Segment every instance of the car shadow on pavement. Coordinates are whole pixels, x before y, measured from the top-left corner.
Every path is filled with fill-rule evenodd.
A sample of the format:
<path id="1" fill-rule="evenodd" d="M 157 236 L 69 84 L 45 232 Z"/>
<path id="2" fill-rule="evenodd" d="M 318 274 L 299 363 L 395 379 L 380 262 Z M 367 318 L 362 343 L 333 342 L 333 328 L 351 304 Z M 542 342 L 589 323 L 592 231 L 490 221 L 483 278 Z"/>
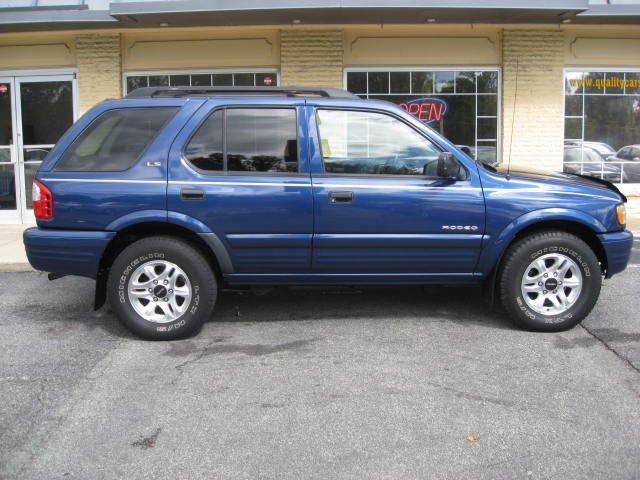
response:
<path id="1" fill-rule="evenodd" d="M 404 286 L 400 287 L 335 287 L 278 288 L 259 290 L 237 291 L 221 291 L 211 322 L 232 322 L 305 321 L 337 319 L 355 320 L 362 319 L 412 319 L 430 322 L 449 322 L 502 329 L 514 329 L 505 313 L 498 305 L 492 306 L 482 297 L 481 287 L 471 286 Z"/>
<path id="2" fill-rule="evenodd" d="M 244 290 L 224 290 L 219 293 L 217 304 L 210 322 L 236 322 L 317 321 L 343 319 L 350 321 L 378 319 L 409 320 L 429 322 L 454 322 L 461 325 L 470 325 L 501 329 L 513 329 L 506 315 L 498 305 L 492 307 L 483 299 L 480 287 L 470 286 L 403 286 L 399 287 L 305 287 Z M 39 296 L 29 296 L 29 300 L 16 299 L 16 304 L 10 307 L 19 317 L 47 325 L 46 330 L 49 335 L 62 334 L 80 326 L 86 328 L 103 330 L 106 334 L 123 338 L 136 338 L 118 320 L 107 304 L 97 311 L 93 310 L 94 281 L 88 279 L 68 277 L 50 283 L 45 276 L 33 272 L 9 274 L 16 283 L 22 283 L 39 292 Z"/>

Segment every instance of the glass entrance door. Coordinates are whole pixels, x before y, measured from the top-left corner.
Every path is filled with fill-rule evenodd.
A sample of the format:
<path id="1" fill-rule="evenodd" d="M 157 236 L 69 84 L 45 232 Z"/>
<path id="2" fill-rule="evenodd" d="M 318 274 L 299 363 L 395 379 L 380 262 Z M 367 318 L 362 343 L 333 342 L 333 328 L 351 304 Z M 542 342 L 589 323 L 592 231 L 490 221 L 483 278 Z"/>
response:
<path id="1" fill-rule="evenodd" d="M 17 223 L 21 222 L 18 207 L 19 202 L 17 189 L 16 170 L 17 163 L 15 146 L 17 133 L 15 127 L 14 83 L 12 77 L 0 77 L 0 223 Z"/>
<path id="2" fill-rule="evenodd" d="M 0 223 L 31 223 L 35 221 L 33 214 L 31 192 L 33 179 L 43 159 L 62 135 L 73 123 L 76 118 L 75 85 L 74 75 L 44 75 L 0 77 Z"/>

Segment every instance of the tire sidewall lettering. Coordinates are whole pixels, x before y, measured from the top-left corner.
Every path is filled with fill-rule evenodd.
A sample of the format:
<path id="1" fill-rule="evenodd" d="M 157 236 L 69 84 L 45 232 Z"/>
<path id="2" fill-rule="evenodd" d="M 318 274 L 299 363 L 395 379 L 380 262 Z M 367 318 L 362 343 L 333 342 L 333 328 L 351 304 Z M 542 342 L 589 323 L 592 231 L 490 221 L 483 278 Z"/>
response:
<path id="1" fill-rule="evenodd" d="M 544 255 L 552 253 L 560 253 L 574 260 L 579 267 L 584 277 L 591 278 L 591 270 L 588 262 L 584 259 L 580 253 L 569 247 L 557 245 L 550 246 L 539 248 L 532 253 L 528 255 L 528 261 L 529 263 Z M 570 320 L 574 317 L 574 313 L 579 304 L 581 298 L 567 311 L 560 315 L 552 316 L 548 316 L 539 314 L 530 309 L 526 304 L 520 293 L 517 293 L 515 299 L 516 304 L 525 316 L 532 320 L 548 324 L 555 324 Z M 524 275 L 524 271 L 520 271 L 520 278 Z"/>
<path id="2" fill-rule="evenodd" d="M 147 261 L 156 260 L 168 260 L 165 253 L 161 252 L 150 252 L 139 256 L 127 264 L 118 279 L 118 300 L 125 308 L 133 310 L 128 300 L 127 288 L 131 275 L 136 268 Z M 143 320 L 147 325 L 152 326 L 154 330 L 158 332 L 167 333 L 178 330 L 188 324 L 189 317 L 197 314 L 200 304 L 200 287 L 196 280 L 192 278 L 194 274 L 189 274 L 193 290 L 191 305 L 188 310 L 178 319 L 172 323 L 159 325 Z"/>

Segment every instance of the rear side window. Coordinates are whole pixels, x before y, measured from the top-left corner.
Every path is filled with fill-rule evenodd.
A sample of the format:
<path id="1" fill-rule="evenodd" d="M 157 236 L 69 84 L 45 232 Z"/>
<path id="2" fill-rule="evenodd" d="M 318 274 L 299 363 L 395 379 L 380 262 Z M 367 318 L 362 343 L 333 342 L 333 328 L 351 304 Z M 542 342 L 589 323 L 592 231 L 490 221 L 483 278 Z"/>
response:
<path id="1" fill-rule="evenodd" d="M 289 108 L 230 108 L 216 111 L 200 126 L 189 142 L 185 150 L 185 157 L 194 167 L 205 171 L 289 173 L 298 173 L 298 151 L 296 110 Z"/>
<path id="2" fill-rule="evenodd" d="M 179 108 L 173 107 L 152 107 L 150 108 L 130 108 L 109 110 L 98 117 L 76 138 L 56 164 L 55 171 L 121 171 L 132 167 L 143 152 L 166 123 L 171 119 Z"/>

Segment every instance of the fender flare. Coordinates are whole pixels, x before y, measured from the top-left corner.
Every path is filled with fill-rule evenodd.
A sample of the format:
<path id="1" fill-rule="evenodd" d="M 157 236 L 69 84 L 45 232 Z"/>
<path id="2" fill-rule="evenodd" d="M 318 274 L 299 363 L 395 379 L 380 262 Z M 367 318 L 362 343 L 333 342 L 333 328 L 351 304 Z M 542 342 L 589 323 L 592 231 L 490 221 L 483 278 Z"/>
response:
<path id="1" fill-rule="evenodd" d="M 491 304 L 493 304 L 495 295 L 495 284 L 497 277 L 497 267 L 500 263 L 508 247 L 519 232 L 537 223 L 548 221 L 566 221 L 580 224 L 590 229 L 596 234 L 605 232 L 606 228 L 597 219 L 585 212 L 578 210 L 566 208 L 548 208 L 528 212 L 511 221 L 499 234 L 493 241 L 488 241 L 488 248 L 482 249 L 476 271 L 481 272 L 485 275 L 485 290 Z"/>
<path id="2" fill-rule="evenodd" d="M 216 257 L 222 274 L 233 273 L 233 265 L 227 245 L 208 227 L 202 222 L 190 216 L 177 212 L 162 210 L 145 210 L 125 215 L 115 220 L 108 225 L 106 231 L 119 232 L 127 228 L 137 225 L 151 222 L 162 223 L 168 225 L 176 225 L 197 235 L 206 243 Z M 96 280 L 96 286 L 94 300 L 94 310 L 99 309 L 106 301 L 106 272 L 99 270 Z M 104 255 L 112 241 L 116 238 L 116 234 L 106 246 L 102 254 Z"/>
<path id="3" fill-rule="evenodd" d="M 136 224 L 148 222 L 167 222 L 167 210 L 140 210 L 142 211 L 133 212 L 120 217 L 114 220 L 104 228 L 106 229 L 104 230 L 117 232 Z"/>

